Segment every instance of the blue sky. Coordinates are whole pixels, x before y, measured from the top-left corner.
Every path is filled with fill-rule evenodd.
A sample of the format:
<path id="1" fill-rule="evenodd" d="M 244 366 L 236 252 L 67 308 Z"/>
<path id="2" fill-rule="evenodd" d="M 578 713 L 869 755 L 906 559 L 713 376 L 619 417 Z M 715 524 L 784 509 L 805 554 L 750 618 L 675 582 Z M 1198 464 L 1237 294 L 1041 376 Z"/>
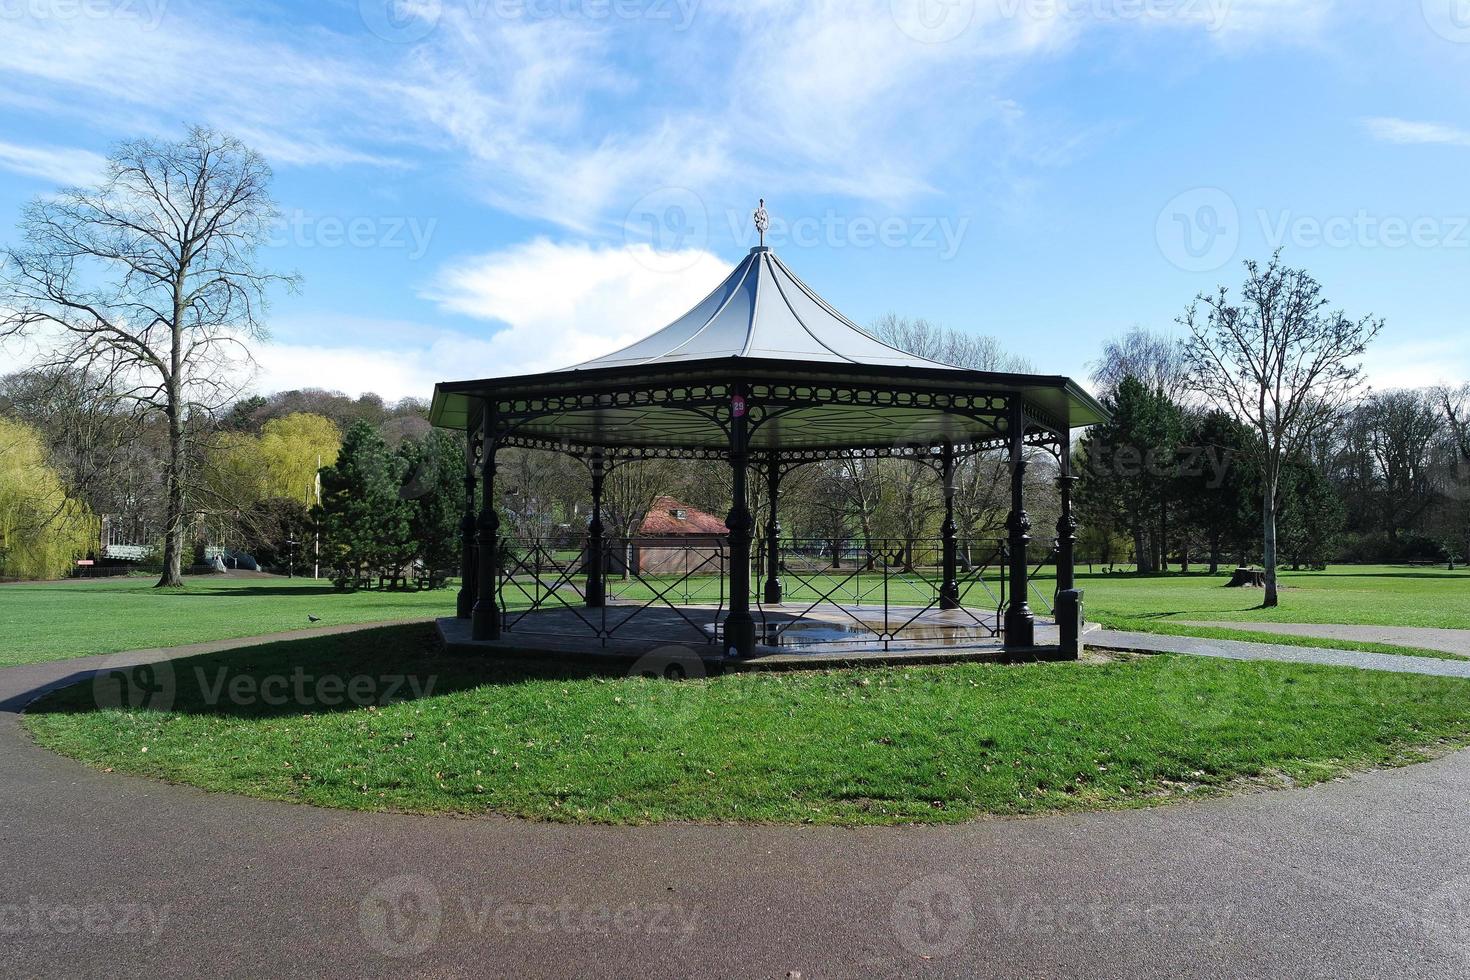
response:
<path id="1" fill-rule="evenodd" d="M 1082 375 L 1103 339 L 1138 324 L 1165 331 L 1196 292 L 1240 281 L 1239 262 L 1283 246 L 1288 261 L 1309 268 L 1347 312 L 1387 318 L 1368 368 L 1377 387 L 1470 379 L 1466 286 L 1470 275 L 1470 0 L 853 0 L 847 3 L 701 0 L 343 0 L 228 5 L 167 0 L 0 0 L 0 216 L 10 219 L 30 197 L 94 176 L 111 143 L 135 135 L 174 136 L 196 121 L 238 134 L 272 161 L 283 219 L 265 260 L 303 275 L 303 292 L 275 298 L 256 385 L 262 390 L 305 385 L 426 397 L 434 381 L 556 367 L 604 352 L 662 325 L 704 294 L 754 242 L 748 214 L 763 195 L 773 216 L 772 244 L 799 275 L 860 324 L 892 312 L 993 335 L 1045 372 Z"/>

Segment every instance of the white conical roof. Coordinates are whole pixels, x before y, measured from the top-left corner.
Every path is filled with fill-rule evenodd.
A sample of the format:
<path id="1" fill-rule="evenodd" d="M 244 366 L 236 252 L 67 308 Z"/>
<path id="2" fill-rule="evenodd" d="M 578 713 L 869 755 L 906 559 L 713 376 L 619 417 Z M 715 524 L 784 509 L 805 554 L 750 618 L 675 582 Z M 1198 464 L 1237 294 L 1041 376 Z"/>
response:
<path id="1" fill-rule="evenodd" d="M 960 369 L 903 351 L 883 343 L 843 316 L 799 279 L 768 247 L 760 246 L 753 250 L 711 294 L 673 323 L 621 350 L 574 366 L 570 370 L 621 367 L 736 357 L 906 367 Z"/>

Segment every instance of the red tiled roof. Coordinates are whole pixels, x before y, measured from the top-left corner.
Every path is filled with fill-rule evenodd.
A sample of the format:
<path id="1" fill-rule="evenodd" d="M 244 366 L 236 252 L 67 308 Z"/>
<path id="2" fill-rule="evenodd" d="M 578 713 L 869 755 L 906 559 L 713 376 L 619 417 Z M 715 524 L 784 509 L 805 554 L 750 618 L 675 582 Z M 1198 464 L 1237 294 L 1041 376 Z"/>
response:
<path id="1" fill-rule="evenodd" d="M 638 535 L 656 537 L 695 535 L 727 535 L 728 530 L 724 522 L 719 518 L 681 503 L 670 496 L 659 496 L 655 500 L 638 528 Z M 682 520 L 673 515 L 676 510 L 684 514 Z"/>

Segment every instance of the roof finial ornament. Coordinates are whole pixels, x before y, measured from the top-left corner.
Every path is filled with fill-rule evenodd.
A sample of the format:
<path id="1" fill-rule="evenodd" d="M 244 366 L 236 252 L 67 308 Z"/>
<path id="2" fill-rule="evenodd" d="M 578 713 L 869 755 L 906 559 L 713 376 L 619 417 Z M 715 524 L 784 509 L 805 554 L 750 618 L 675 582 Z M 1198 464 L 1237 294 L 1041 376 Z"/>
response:
<path id="1" fill-rule="evenodd" d="M 758 207 L 753 214 L 753 220 L 760 237 L 760 246 L 764 248 L 764 236 L 769 224 L 769 216 L 764 204 L 764 199 L 760 198 Z"/>

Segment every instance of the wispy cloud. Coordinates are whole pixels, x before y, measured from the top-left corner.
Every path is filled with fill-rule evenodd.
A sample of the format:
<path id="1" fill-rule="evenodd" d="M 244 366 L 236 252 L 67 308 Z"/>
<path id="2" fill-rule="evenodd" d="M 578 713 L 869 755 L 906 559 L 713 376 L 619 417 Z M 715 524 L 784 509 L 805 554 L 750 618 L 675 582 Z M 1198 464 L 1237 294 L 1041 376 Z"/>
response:
<path id="1" fill-rule="evenodd" d="M 1376 140 L 1401 144 L 1419 144 L 1470 147 L 1470 130 L 1439 123 L 1407 120 L 1389 117 L 1371 117 L 1363 121 L 1365 128 Z"/>
<path id="2" fill-rule="evenodd" d="M 254 353 L 257 366 L 251 389 L 268 392 L 307 388 L 338 390 L 353 396 L 375 393 L 389 400 L 411 397 L 425 399 L 431 395 L 434 384 L 446 378 L 445 366 L 463 358 L 488 362 L 494 355 L 491 343 L 466 338 L 455 342 L 443 341 L 425 346 L 395 350 L 390 357 L 383 349 L 357 345 L 266 343 L 257 345 Z"/>
<path id="3" fill-rule="evenodd" d="M 24 145 L 0 141 L 0 168 L 67 186 L 87 184 L 96 181 L 103 173 L 106 160 L 99 154 L 83 149 L 38 145 Z"/>
<path id="4" fill-rule="evenodd" d="M 1285 43 L 1313 43 L 1337 6 L 1337 0 L 1200 0 L 1192 3 L 1164 4 L 1164 9 L 1176 9 L 1183 12 L 1186 20 L 1203 25 L 1216 32 L 1222 43 L 1230 44 L 1243 40 L 1255 41 L 1264 38 Z"/>
<path id="5" fill-rule="evenodd" d="M 424 295 L 443 310 L 492 322 L 496 354 L 478 361 L 461 357 L 450 360 L 465 377 L 503 375 L 568 366 L 612 351 L 668 323 L 698 302 L 729 273 L 728 262 L 702 249 L 658 254 L 647 245 L 599 246 L 538 240 L 463 261 L 446 269 Z"/>
<path id="6" fill-rule="evenodd" d="M 190 19 L 179 13 L 155 23 L 137 17 L 24 17 L 6 20 L 6 44 L 0 47 L 0 73 L 14 98 L 61 119 L 80 119 L 102 131 L 131 135 L 156 133 L 180 120 L 197 121 L 251 136 L 279 162 L 332 165 L 380 159 L 392 145 L 393 119 L 379 114 L 385 94 L 381 76 L 367 74 L 355 55 L 341 51 L 342 43 L 315 36 L 316 44 L 282 42 L 252 23 L 219 15 Z"/>
<path id="7" fill-rule="evenodd" d="M 373 391 L 387 398 L 428 397 L 437 381 L 511 375 L 564 367 L 611 351 L 649 333 L 687 311 L 729 272 L 726 262 L 702 250 L 655 254 L 645 245 L 597 246 L 540 239 L 511 248 L 466 259 L 446 269 L 423 295 L 443 311 L 483 322 L 480 331 L 451 330 L 419 323 L 324 316 L 300 317 L 277 325 L 274 341 L 257 345 L 254 387 L 268 391 L 327 386 L 355 395 Z"/>
<path id="8" fill-rule="evenodd" d="M 612 231 L 634 201 L 656 187 L 760 188 L 768 192 L 827 193 L 897 207 L 934 192 L 945 169 L 966 160 L 976 134 L 999 125 L 1003 80 L 1031 59 L 1051 57 L 1100 24 L 1153 23 L 1161 18 L 1123 16 L 1134 4 L 1075 5 L 1008 0 L 964 0 L 950 9 L 966 15 L 951 36 L 927 37 L 904 19 L 905 0 L 681 0 L 647 5 L 643 19 L 593 15 L 600 5 L 571 5 L 557 15 L 536 15 L 537 5 L 382 1 L 389 13 L 374 21 L 378 3 L 348 3 L 363 23 L 282 30 L 222 6 L 169 7 L 166 17 L 8 19 L 0 64 L 5 100 L 122 135 L 198 120 L 238 133 L 283 166 L 432 166 L 500 209 L 587 234 Z M 1196 0 L 1165 20 L 1193 30 L 1297 36 L 1321 19 L 1331 0 Z"/>
<path id="9" fill-rule="evenodd" d="M 1456 336 L 1451 339 L 1406 340 L 1397 342 L 1379 342 L 1373 346 L 1366 372 L 1371 384 L 1378 389 L 1422 387 L 1429 384 L 1459 384 L 1470 375 L 1470 354 L 1459 337 L 1459 331 L 1451 330 Z"/>

